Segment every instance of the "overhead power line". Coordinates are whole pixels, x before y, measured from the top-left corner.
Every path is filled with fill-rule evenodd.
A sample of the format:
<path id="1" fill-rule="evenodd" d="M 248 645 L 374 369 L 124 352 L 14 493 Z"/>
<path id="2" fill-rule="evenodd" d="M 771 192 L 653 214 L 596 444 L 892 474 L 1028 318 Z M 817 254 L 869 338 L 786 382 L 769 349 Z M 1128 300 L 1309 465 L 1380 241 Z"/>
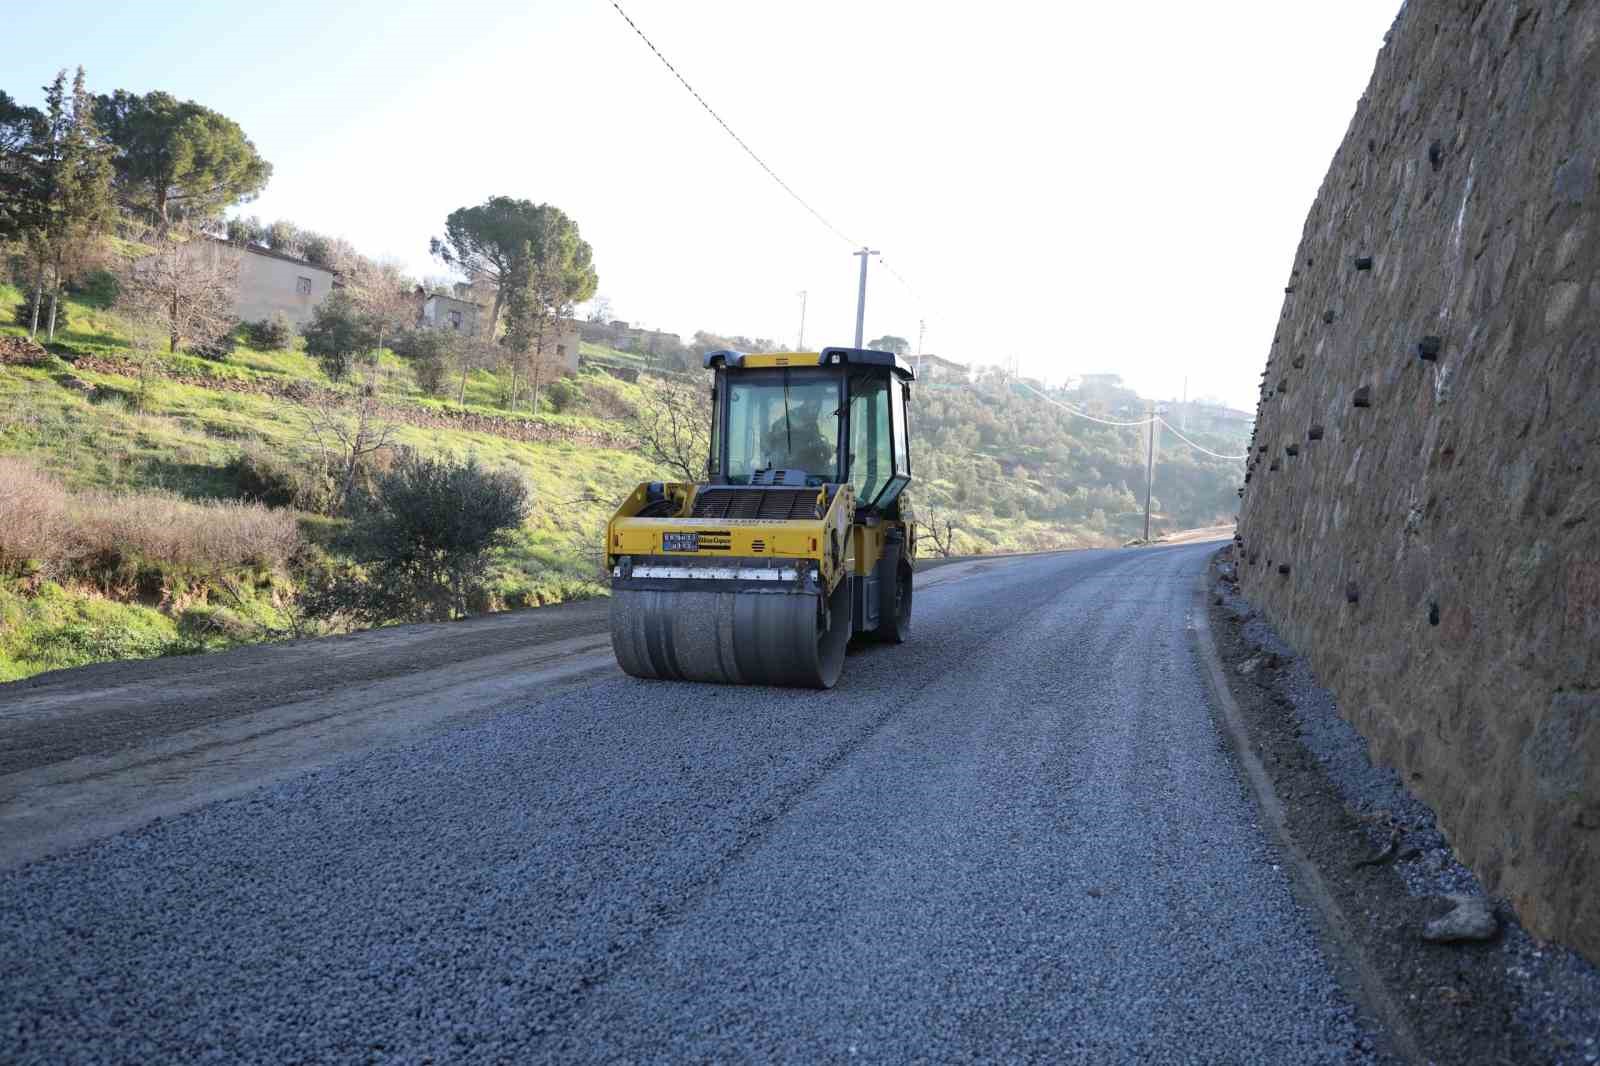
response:
<path id="1" fill-rule="evenodd" d="M 1210 456 L 1226 460 L 1243 460 L 1248 458 L 1248 454 L 1235 456 L 1231 455 L 1225 455 L 1209 450 L 1186 437 L 1163 418 L 1157 417 L 1163 426 L 1191 447 Z"/>
<path id="2" fill-rule="evenodd" d="M 920 309 L 925 305 L 920 293 L 889 263 L 880 255 L 878 264 L 889 273 L 907 292 Z"/>
<path id="3" fill-rule="evenodd" d="M 1018 381 L 1022 386 L 1049 403 L 1078 417 L 1100 424 L 1116 427 L 1136 427 L 1149 425 L 1152 421 L 1159 421 L 1159 416 L 1153 416 L 1134 421 L 1119 421 L 1103 419 L 1070 406 L 1055 399 L 1036 389 L 1024 382 Z"/>
<path id="4" fill-rule="evenodd" d="M 612 6 L 663 64 L 704 109 L 739 146 L 754 161 L 792 198 L 833 234 L 853 247 L 859 247 L 863 244 L 848 236 L 836 227 L 787 183 L 750 147 L 688 82 L 671 62 L 622 8 L 616 0 L 611 0 Z"/>
<path id="5" fill-rule="evenodd" d="M 1155 415 L 1135 421 L 1118 421 L 1103 419 L 1073 407 L 1051 397 L 1020 380 L 1018 384 L 1047 402 L 1078 417 L 1101 424 L 1116 427 L 1142 427 L 1156 421 L 1189 446 L 1207 455 L 1224 460 L 1247 460 L 1248 455 L 1226 455 L 1210 450 L 1187 437 L 1159 415 Z"/>

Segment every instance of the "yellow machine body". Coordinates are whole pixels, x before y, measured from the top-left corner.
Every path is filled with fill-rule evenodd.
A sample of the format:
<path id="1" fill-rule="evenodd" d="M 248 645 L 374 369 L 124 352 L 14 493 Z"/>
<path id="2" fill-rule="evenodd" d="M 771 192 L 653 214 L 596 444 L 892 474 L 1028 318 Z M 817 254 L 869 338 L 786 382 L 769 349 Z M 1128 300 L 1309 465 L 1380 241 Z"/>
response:
<path id="1" fill-rule="evenodd" d="M 815 494 L 820 518 L 793 520 L 693 517 L 695 496 L 705 485 L 669 483 L 660 486 L 676 508 L 666 516 L 638 517 L 650 502 L 651 485 L 640 485 L 623 503 L 608 525 L 608 561 L 614 566 L 618 556 L 695 557 L 706 559 L 785 559 L 815 563 L 821 570 L 824 585 L 830 590 L 843 572 L 843 557 L 848 557 L 854 506 L 848 485 L 829 502 L 824 492 Z M 697 547 L 692 551 L 664 546 L 667 534 L 697 534 Z M 832 552 L 833 545 L 841 546 L 841 554 Z"/>
<path id="2" fill-rule="evenodd" d="M 910 481 L 905 409 L 912 372 L 891 353 L 831 348 L 819 353 L 710 353 L 705 364 L 714 371 L 712 452 L 705 483 L 648 483 L 639 486 L 623 501 L 606 529 L 606 555 L 612 583 L 612 638 L 619 662 L 628 673 L 652 678 L 833 687 L 852 636 L 902 642 L 909 632 L 915 557 L 915 529 L 901 517 L 902 492 Z"/>

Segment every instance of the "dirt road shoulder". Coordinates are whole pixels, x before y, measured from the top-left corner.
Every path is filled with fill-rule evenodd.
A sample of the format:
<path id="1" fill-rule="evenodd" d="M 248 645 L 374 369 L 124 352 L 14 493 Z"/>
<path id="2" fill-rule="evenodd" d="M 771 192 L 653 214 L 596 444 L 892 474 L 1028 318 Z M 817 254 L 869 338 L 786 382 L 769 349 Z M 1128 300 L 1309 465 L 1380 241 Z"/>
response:
<path id="1" fill-rule="evenodd" d="M 400 626 L 339 638 L 260 646 L 206 656 L 105 664 L 47 675 L 5 687 L 7 699 L 0 716 L 0 870 L 270 783 L 378 746 L 465 723 L 556 689 L 618 674 L 610 647 L 605 600 L 438 625 Z"/>

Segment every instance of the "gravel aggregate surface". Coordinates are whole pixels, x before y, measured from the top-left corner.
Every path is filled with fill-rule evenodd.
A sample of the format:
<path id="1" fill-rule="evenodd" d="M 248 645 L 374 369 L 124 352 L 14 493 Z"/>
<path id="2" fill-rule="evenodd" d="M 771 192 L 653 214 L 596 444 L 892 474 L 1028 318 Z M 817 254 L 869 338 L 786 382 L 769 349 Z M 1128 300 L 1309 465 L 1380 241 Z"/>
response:
<path id="1" fill-rule="evenodd" d="M 833 693 L 614 680 L 536 700 L 475 724 L 378 751 L 0 875 L 0 1061 L 11 1063 L 202 1061 L 836 1061 L 1377 1062 L 1376 1039 L 1338 985 L 1215 729 L 1185 620 L 1212 545 L 1130 551 L 1087 552 L 1019 560 L 926 590 L 909 644 L 853 651 Z"/>

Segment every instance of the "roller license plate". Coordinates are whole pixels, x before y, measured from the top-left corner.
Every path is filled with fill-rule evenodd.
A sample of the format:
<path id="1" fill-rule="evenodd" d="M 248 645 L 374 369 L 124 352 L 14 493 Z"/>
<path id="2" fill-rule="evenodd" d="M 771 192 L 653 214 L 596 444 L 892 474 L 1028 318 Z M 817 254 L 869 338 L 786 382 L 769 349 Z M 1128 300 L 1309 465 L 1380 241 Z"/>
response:
<path id="1" fill-rule="evenodd" d="M 699 533 L 664 533 L 662 548 L 664 552 L 697 552 L 699 548 Z"/>

